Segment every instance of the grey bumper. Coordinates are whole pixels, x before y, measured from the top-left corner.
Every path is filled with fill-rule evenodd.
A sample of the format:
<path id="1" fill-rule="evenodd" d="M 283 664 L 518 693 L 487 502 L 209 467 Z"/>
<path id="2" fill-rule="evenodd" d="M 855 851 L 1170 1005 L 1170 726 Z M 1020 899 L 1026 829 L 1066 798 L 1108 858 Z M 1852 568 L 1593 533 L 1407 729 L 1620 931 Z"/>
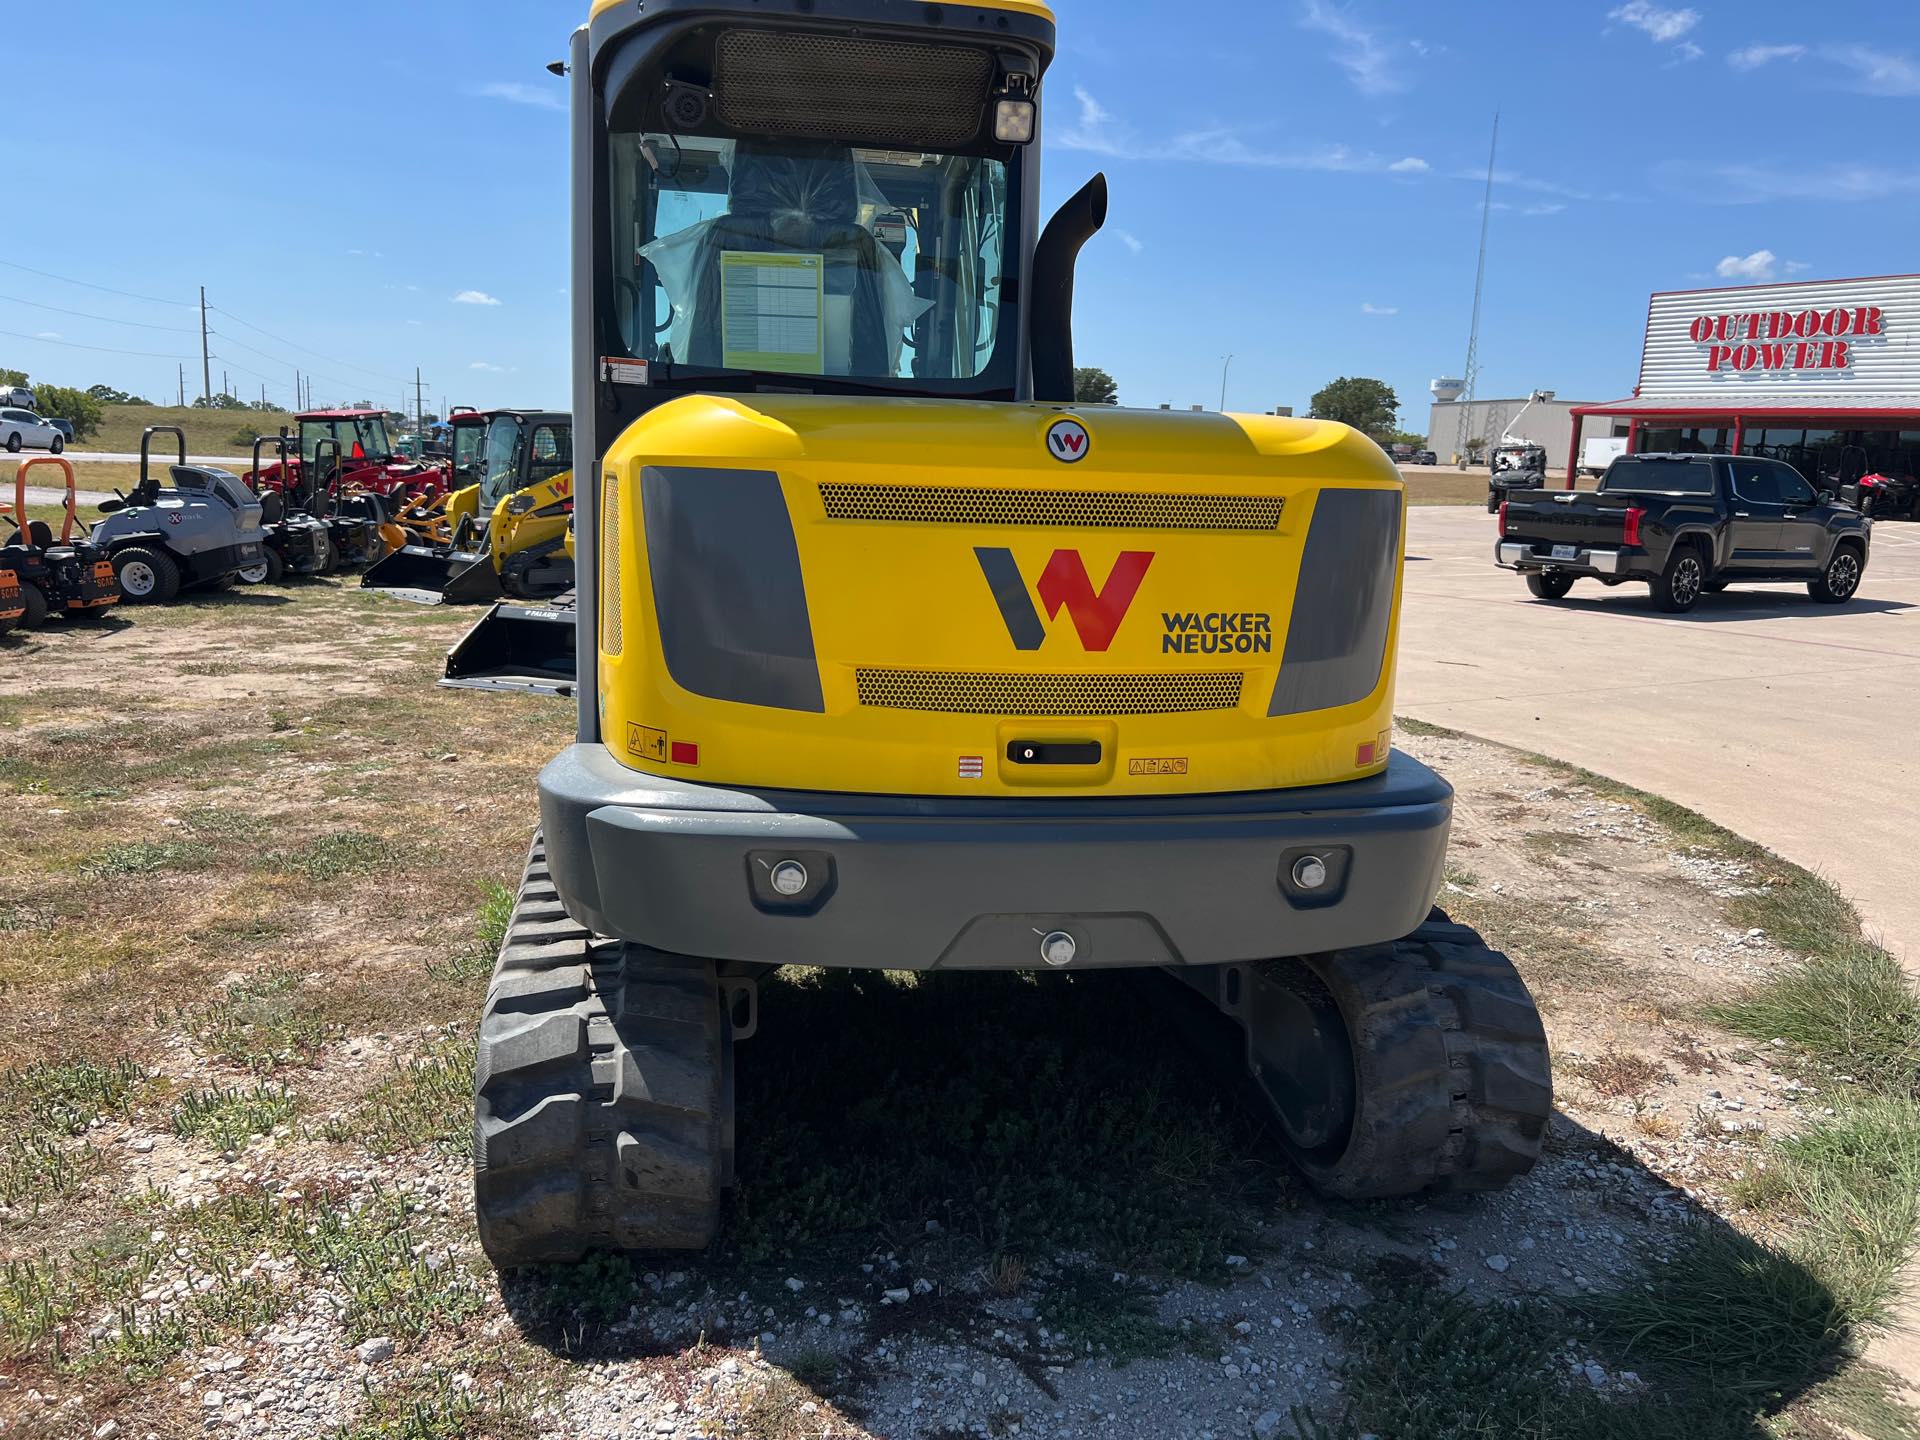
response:
<path id="1" fill-rule="evenodd" d="M 1421 763 L 1396 752 L 1384 776 L 1336 785 L 1232 795 L 1096 800 L 981 800 L 744 791 L 646 775 L 621 766 L 601 744 L 582 744 L 562 752 L 539 777 L 540 805 L 551 874 L 570 914 L 600 933 L 718 960 L 888 969 L 1041 969 L 1040 938 L 1061 931 L 1074 939 L 1074 968 L 1229 963 L 1388 941 L 1409 934 L 1426 916 L 1439 884 L 1450 828 L 1452 787 Z M 774 892 L 772 870 L 793 859 L 806 870 L 806 887 L 791 897 Z M 1328 879 L 1311 893 L 1295 883 L 1294 865 L 1309 854 L 1323 860 Z"/>
<path id="2" fill-rule="evenodd" d="M 1549 551 L 1541 552 L 1528 543 L 1499 542 L 1496 547 L 1496 563 L 1505 568 L 1528 570 L 1551 568 L 1570 572 L 1609 576 L 1625 573 L 1625 557 L 1619 549 L 1575 547 L 1572 557 L 1557 557 Z"/>

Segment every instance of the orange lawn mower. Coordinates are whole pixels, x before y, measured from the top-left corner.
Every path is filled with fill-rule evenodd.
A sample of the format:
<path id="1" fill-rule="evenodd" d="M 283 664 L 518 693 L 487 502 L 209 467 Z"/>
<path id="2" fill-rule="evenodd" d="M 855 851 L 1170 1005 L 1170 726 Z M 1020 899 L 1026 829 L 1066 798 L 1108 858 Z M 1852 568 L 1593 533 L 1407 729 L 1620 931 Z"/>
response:
<path id="1" fill-rule="evenodd" d="M 15 531 L 0 549 L 0 572 L 12 574 L 20 613 L 6 627 L 36 628 L 51 614 L 63 614 L 77 619 L 94 618 L 121 599 L 121 588 L 105 551 L 90 541 L 88 528 L 77 520 L 76 477 L 72 463 L 63 457 L 43 456 L 26 460 L 17 466 L 12 504 L 0 504 L 0 514 L 11 520 Z M 57 542 L 48 522 L 28 518 L 26 507 L 27 475 L 33 467 L 58 465 L 65 475 L 64 516 Z M 5 582 L 0 582 L 0 617 L 8 607 Z"/>

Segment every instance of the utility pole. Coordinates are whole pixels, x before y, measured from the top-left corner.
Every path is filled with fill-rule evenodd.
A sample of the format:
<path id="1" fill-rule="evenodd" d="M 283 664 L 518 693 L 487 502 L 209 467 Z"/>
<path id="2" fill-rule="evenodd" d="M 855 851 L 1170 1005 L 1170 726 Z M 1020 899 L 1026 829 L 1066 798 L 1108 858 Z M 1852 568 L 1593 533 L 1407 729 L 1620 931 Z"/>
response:
<path id="1" fill-rule="evenodd" d="M 178 403 L 181 408 L 185 408 L 184 389 L 184 365 L 182 361 L 178 366 L 178 378 L 179 394 Z"/>
<path id="2" fill-rule="evenodd" d="M 1225 413 L 1228 370 L 1235 355 L 1230 353 L 1224 357 L 1222 376 L 1220 405 L 1220 412 Z"/>
<path id="3" fill-rule="evenodd" d="M 423 384 L 419 367 L 416 367 L 416 395 L 415 434 L 420 435 L 423 431 Z"/>
<path id="4" fill-rule="evenodd" d="M 1472 436 L 1473 424 L 1472 415 L 1479 369 L 1478 349 L 1492 194 L 1500 117 L 1497 109 L 1493 125 L 1485 190 L 1468 349 L 1462 375 L 1463 389 L 1458 401 L 1455 447 L 1462 469 L 1468 464 L 1467 442 Z"/>
<path id="5" fill-rule="evenodd" d="M 200 288 L 200 307 L 203 355 L 203 395 L 211 401 L 212 397 L 210 375 L 210 351 L 209 346 L 205 286 Z"/>
<path id="6" fill-rule="evenodd" d="M 230 395 L 230 384 L 228 374 L 223 368 L 223 381 L 221 394 L 223 398 Z"/>

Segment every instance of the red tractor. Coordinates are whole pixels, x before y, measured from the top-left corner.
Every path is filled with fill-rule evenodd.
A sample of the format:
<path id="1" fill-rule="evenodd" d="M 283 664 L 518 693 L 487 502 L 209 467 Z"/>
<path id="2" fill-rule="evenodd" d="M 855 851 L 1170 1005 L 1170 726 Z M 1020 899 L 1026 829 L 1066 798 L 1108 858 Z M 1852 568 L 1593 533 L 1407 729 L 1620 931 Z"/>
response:
<path id="1" fill-rule="evenodd" d="M 304 494 L 308 490 L 301 470 L 312 463 L 318 446 L 329 440 L 338 445 L 342 472 L 336 481 L 332 474 L 318 477 L 322 483 L 335 486 L 343 493 L 372 493 L 400 504 L 433 499 L 448 491 L 449 472 L 445 464 L 396 458 L 387 435 L 384 410 L 337 409 L 302 412 L 295 417 L 299 426 L 299 459 L 284 464 L 277 461 L 245 477 L 256 492 L 272 489 Z"/>

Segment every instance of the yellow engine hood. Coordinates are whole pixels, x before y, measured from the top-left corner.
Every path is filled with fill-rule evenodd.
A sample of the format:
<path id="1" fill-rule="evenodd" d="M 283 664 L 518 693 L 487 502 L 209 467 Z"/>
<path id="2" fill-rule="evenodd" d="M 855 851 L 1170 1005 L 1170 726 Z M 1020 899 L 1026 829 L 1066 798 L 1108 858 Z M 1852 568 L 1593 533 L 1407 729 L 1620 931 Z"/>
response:
<path id="1" fill-rule="evenodd" d="M 876 398 L 691 396 L 650 411 L 615 441 L 604 462 L 601 690 L 605 740 L 629 764 L 726 784 L 920 794 L 1157 793 L 1259 789 L 1354 778 L 1386 763 L 1404 494 L 1399 474 L 1378 447 L 1341 424 L 1267 417 Z"/>

